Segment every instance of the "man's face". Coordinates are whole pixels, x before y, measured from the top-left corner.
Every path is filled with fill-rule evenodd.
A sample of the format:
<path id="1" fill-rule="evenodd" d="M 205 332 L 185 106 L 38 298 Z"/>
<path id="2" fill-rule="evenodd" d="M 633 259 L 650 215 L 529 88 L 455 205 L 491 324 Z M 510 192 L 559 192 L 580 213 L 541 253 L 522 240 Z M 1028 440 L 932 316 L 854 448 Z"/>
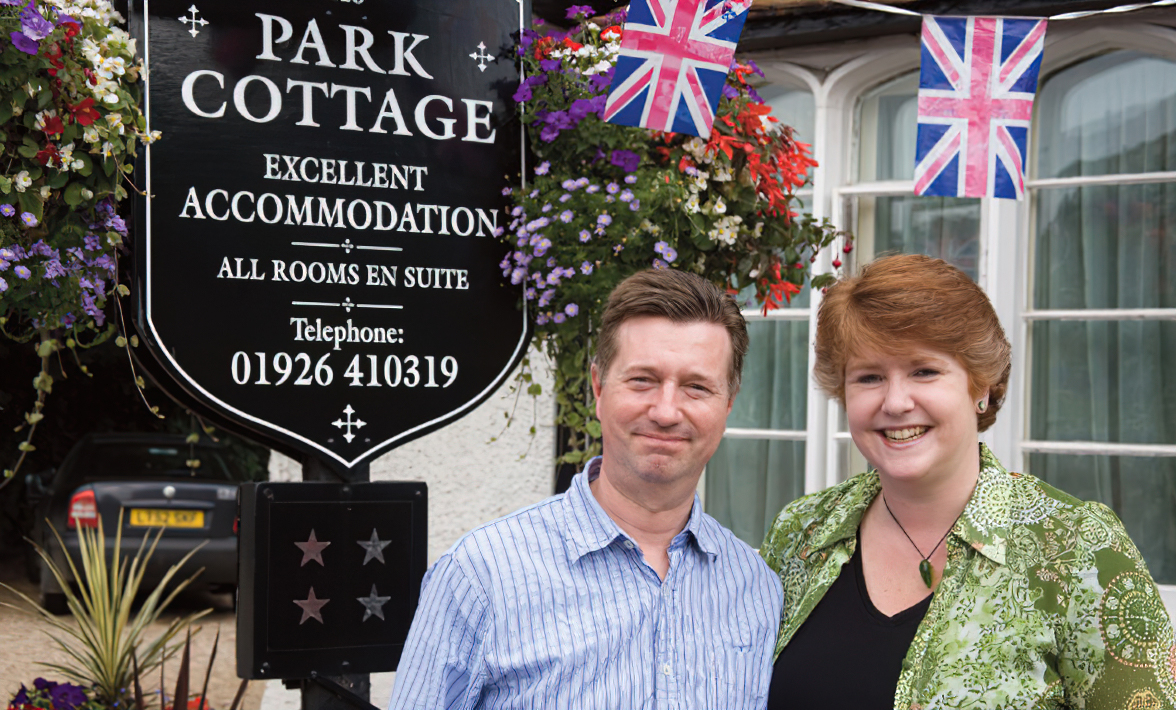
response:
<path id="1" fill-rule="evenodd" d="M 640 317 L 625 321 L 617 330 L 617 353 L 605 374 L 592 367 L 592 382 L 604 442 L 603 472 L 616 486 L 631 487 L 689 482 L 692 487 L 719 444 L 734 398 L 726 380 L 732 355 L 729 335 L 721 325 L 699 322 L 680 324 L 661 317 Z"/>

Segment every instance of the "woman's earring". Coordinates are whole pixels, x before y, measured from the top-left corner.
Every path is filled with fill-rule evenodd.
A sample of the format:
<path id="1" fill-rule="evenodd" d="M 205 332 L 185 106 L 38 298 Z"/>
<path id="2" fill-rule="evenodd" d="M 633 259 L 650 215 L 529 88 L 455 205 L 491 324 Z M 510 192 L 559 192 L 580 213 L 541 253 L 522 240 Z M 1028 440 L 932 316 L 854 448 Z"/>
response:
<path id="1" fill-rule="evenodd" d="M 984 413 L 987 408 L 987 400 L 981 400 L 977 402 L 977 408 L 980 413 Z"/>

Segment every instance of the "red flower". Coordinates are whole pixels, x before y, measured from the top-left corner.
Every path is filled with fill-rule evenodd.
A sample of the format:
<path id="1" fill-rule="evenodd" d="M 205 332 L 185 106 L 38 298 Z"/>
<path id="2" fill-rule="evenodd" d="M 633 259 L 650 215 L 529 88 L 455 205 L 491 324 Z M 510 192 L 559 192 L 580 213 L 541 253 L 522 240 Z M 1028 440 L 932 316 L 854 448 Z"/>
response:
<path id="1" fill-rule="evenodd" d="M 59 152 L 56 146 L 52 144 L 49 144 L 35 155 L 35 159 L 43 165 L 48 166 L 59 159 Z M 59 119 L 53 119 L 59 121 Z"/>
<path id="2" fill-rule="evenodd" d="M 619 40 L 623 33 L 623 29 L 619 26 L 614 25 L 606 28 L 602 31 L 600 36 L 603 41 L 611 41 L 615 39 Z"/>
<path id="3" fill-rule="evenodd" d="M 540 38 L 535 44 L 534 57 L 537 60 L 541 60 L 546 58 L 555 45 L 555 41 L 551 36 Z"/>
<path id="4" fill-rule="evenodd" d="M 47 135 L 54 135 L 63 133 L 64 127 L 61 117 L 56 116 L 45 118 L 45 125 L 42 131 Z"/>
<path id="5" fill-rule="evenodd" d="M 569 37 L 563 40 L 562 44 L 568 49 L 574 52 L 583 47 L 581 43 L 576 42 Z"/>
<path id="6" fill-rule="evenodd" d="M 93 108 L 94 100 L 91 96 L 87 98 L 75 105 L 69 105 L 69 109 L 77 122 L 83 126 L 89 126 L 101 117 L 97 110 Z"/>

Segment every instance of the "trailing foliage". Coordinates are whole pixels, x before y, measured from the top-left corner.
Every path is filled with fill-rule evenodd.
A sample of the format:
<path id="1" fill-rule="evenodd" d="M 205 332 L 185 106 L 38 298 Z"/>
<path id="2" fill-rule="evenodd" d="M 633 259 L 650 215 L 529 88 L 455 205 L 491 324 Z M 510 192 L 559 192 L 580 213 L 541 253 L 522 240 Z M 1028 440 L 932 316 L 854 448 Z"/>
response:
<path id="1" fill-rule="evenodd" d="M 39 393 L 35 407 L 24 416 L 30 432 L 20 451 L 32 451 L 31 437 L 54 381 L 48 370 L 49 357 L 60 350 L 91 346 L 115 334 L 104 313 L 109 298 L 129 292 L 118 282 L 117 258 L 128 231 L 116 207 L 127 195 L 127 176 L 137 143 L 148 143 L 159 136 L 147 134 L 137 83 L 140 68 L 135 57 L 135 41 L 115 24 L 123 19 L 106 0 L 0 0 L 0 192 L 0 332 L 20 342 L 32 341 L 43 366 L 33 385 Z M 4 474 L 12 476 L 20 461 Z"/>
<path id="2" fill-rule="evenodd" d="M 567 17 L 578 22 L 569 32 L 524 31 L 518 46 L 525 76 L 514 98 L 519 102 L 537 166 L 507 193 L 512 197 L 511 221 L 501 234 L 512 250 L 500 263 L 505 277 L 524 288 L 524 300 L 535 327 L 537 341 L 555 363 L 556 422 L 572 432 L 562 463 L 578 463 L 599 452 L 599 424 L 592 415 L 588 378 L 593 342 L 607 295 L 625 277 L 647 268 L 675 268 L 694 272 L 768 310 L 782 307 L 809 282 L 817 289 L 832 281 L 834 274 L 811 275 L 809 265 L 840 235 L 828 224 L 801 213 L 793 191 L 806 183 L 808 170 L 816 165 L 807 146 L 794 140 L 791 128 L 780 124 L 756 92 L 751 79 L 762 74 L 753 63 L 732 63 L 709 139 L 614 125 L 602 119 L 623 32 L 623 10 L 596 23 L 588 6 L 572 6 Z M 531 394 L 539 393 L 538 384 L 529 384 Z"/>

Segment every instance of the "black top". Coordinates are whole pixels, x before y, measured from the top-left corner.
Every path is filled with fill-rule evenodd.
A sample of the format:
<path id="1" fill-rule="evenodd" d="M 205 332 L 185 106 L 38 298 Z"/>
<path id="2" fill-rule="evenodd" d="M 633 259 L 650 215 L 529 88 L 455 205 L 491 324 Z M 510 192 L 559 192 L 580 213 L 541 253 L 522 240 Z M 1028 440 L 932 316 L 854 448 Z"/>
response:
<path id="1" fill-rule="evenodd" d="M 903 660 L 932 599 L 932 595 L 891 617 L 878 611 L 869 598 L 862 571 L 860 540 L 850 561 L 791 639 L 776 661 L 769 693 L 768 710 L 821 708 L 825 710 L 880 710 L 892 708 Z"/>

